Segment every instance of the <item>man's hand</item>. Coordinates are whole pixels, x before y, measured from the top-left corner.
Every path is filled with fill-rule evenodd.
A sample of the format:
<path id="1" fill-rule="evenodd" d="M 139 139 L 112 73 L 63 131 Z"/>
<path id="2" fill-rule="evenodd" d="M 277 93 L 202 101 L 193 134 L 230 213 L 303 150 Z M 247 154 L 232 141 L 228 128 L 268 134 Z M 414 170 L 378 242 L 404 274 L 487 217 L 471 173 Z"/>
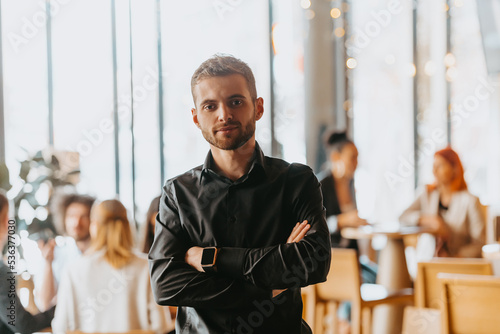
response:
<path id="1" fill-rule="evenodd" d="M 368 225 L 367 220 L 363 219 L 358 216 L 358 210 L 355 210 L 344 213 L 338 215 L 338 225 L 340 228 L 349 227 L 357 227 L 365 225 Z"/>
<path id="2" fill-rule="evenodd" d="M 297 222 L 297 223 L 291 233 L 287 240 L 287 243 L 296 243 L 303 239 L 303 238 L 307 232 L 310 228 L 310 225 L 307 220 L 305 220 L 301 223 Z M 272 291 L 272 296 L 273 298 L 277 296 L 286 290 L 287 289 L 275 289 L 273 290 Z"/>
<path id="3" fill-rule="evenodd" d="M 39 240 L 38 242 L 38 246 L 41 251 L 43 257 L 49 265 L 53 262 L 54 258 L 54 249 L 56 244 L 54 239 L 51 239 L 46 242 L 42 241 L 44 240 Z"/>
<path id="4" fill-rule="evenodd" d="M 305 220 L 301 223 L 297 222 L 297 223 L 291 233 L 287 240 L 287 243 L 294 243 L 298 242 L 303 239 L 303 238 L 307 232 L 310 228 L 310 225 L 309 225 L 307 220 Z"/>
<path id="5" fill-rule="evenodd" d="M 204 271 L 201 265 L 201 261 L 203 252 L 203 248 L 195 246 L 193 247 L 192 247 L 186 252 L 185 257 L 185 262 L 193 267 L 200 272 L 204 272 Z"/>

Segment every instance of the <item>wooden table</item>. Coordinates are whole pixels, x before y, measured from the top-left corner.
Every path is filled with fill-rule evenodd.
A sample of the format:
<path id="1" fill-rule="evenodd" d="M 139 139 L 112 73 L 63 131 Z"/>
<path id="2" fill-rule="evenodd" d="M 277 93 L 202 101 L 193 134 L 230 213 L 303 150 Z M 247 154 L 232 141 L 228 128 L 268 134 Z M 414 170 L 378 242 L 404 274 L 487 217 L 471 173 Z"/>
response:
<path id="1" fill-rule="evenodd" d="M 379 227 L 370 225 L 357 228 L 346 228 L 342 229 L 341 233 L 344 238 L 353 239 L 371 239 L 376 236 L 383 236 L 387 237 L 387 242 L 385 246 L 381 251 L 379 255 L 378 266 L 377 283 L 382 285 L 389 290 L 399 290 L 405 288 L 412 287 L 412 282 L 408 272 L 405 254 L 405 248 L 403 240 L 406 236 L 410 236 L 430 232 L 429 230 L 419 227 L 401 227 L 398 225 L 392 228 L 388 227 Z M 374 308 L 373 319 L 373 334 L 400 334 L 402 330 L 402 323 L 404 306 L 395 306 L 381 305 Z"/>

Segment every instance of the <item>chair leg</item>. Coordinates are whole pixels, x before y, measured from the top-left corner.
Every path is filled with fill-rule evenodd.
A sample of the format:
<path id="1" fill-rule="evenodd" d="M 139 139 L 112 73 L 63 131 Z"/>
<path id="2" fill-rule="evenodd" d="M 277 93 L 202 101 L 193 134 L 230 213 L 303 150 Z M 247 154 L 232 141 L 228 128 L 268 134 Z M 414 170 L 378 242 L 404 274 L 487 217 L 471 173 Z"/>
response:
<path id="1" fill-rule="evenodd" d="M 361 329 L 361 315 L 362 317 L 361 311 L 361 307 L 359 303 L 356 303 L 352 302 L 351 307 L 351 334 L 362 334 Z"/>
<path id="2" fill-rule="evenodd" d="M 320 301 L 317 301 L 316 304 L 314 327 L 314 333 L 317 334 L 324 334 L 325 330 L 324 329 L 325 306 L 325 305 L 326 304 Z"/>
<path id="3" fill-rule="evenodd" d="M 362 333 L 365 334 L 371 334 L 372 332 L 372 308 L 366 307 L 362 309 L 362 322 L 363 320 L 362 327 Z"/>
<path id="4" fill-rule="evenodd" d="M 315 311 L 316 299 L 314 286 L 309 286 L 303 289 L 305 293 L 304 318 L 305 320 L 311 328 L 315 328 Z"/>
<path id="5" fill-rule="evenodd" d="M 338 319 L 337 315 L 338 307 L 338 303 L 336 302 L 330 302 L 327 304 L 327 308 L 325 320 L 327 329 L 326 333 L 338 334 L 339 333 L 338 328 Z"/>

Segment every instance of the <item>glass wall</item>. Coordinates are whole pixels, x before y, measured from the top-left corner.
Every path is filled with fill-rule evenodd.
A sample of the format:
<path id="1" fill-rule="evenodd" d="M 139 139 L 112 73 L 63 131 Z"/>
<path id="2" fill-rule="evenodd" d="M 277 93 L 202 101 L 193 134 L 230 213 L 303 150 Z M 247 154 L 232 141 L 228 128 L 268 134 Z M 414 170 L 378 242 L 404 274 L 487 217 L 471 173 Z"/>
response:
<path id="1" fill-rule="evenodd" d="M 304 41 L 308 19 L 313 21 L 308 0 L 207 1 L 203 0 L 180 1 L 140 0 L 123 1 L 71 0 L 50 0 L 51 21 L 43 1 L 2 0 L 2 42 L 6 155 L 12 183 L 16 183 L 20 160 L 25 158 L 26 153 L 48 148 L 53 136 L 53 149 L 78 152 L 81 175 L 78 190 L 104 199 L 118 196 L 140 224 L 151 200 L 159 194 L 164 181 L 202 163 L 209 147 L 192 122 L 190 76 L 201 62 L 216 53 L 229 53 L 246 61 L 255 72 L 258 94 L 265 99 L 265 115 L 257 125 L 257 139 L 267 154 L 272 154 L 273 135 L 278 148 L 275 154 L 289 161 L 306 162 L 306 137 L 304 127 L 307 119 L 304 83 Z M 494 208 L 500 192 L 487 181 L 495 177 L 500 154 L 493 143 L 498 142 L 498 78 L 486 74 L 476 3 L 472 1 L 339 1 L 331 1 L 334 31 L 324 33 L 326 38 L 346 38 L 346 62 L 339 71 L 329 74 L 347 82 L 346 101 L 335 102 L 347 110 L 347 125 L 352 127 L 354 140 L 359 149 L 359 164 L 356 183 L 360 214 L 377 222 L 393 222 L 414 197 L 415 190 L 432 181 L 432 154 L 447 144 L 448 137 L 463 159 L 470 190 Z M 413 50 L 413 33 L 416 26 L 417 50 Z M 415 2 L 418 14 L 415 24 L 412 16 Z M 417 85 L 416 100 L 413 91 L 415 81 Z M 22 185 L 14 184 L 13 194 Z M 414 161 L 416 147 L 418 160 Z"/>
<path id="2" fill-rule="evenodd" d="M 356 192 L 360 215 L 378 223 L 386 223 L 397 222 L 397 218 L 414 195 L 413 136 L 413 79 L 414 71 L 412 55 L 412 7 L 406 2 L 402 2 L 395 6 L 393 1 L 382 1 L 372 2 L 368 5 L 362 2 L 352 1 L 349 9 L 352 20 L 349 30 L 350 34 L 347 44 L 347 55 L 356 62 L 350 65 L 352 69 L 353 109 L 352 116 L 354 139 L 359 151 L 359 163 L 356 178 Z"/>

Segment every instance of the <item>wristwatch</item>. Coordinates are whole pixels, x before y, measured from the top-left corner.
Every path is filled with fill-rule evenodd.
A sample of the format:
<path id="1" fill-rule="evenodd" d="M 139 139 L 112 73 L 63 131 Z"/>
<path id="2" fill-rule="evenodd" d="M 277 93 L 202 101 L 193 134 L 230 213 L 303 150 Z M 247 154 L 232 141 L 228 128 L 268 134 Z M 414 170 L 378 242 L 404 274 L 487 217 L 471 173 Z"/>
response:
<path id="1" fill-rule="evenodd" d="M 201 265 L 204 271 L 208 273 L 209 272 L 217 272 L 216 263 L 216 261 L 219 250 L 217 247 L 207 247 L 203 249 L 203 250 L 201 262 Z"/>

